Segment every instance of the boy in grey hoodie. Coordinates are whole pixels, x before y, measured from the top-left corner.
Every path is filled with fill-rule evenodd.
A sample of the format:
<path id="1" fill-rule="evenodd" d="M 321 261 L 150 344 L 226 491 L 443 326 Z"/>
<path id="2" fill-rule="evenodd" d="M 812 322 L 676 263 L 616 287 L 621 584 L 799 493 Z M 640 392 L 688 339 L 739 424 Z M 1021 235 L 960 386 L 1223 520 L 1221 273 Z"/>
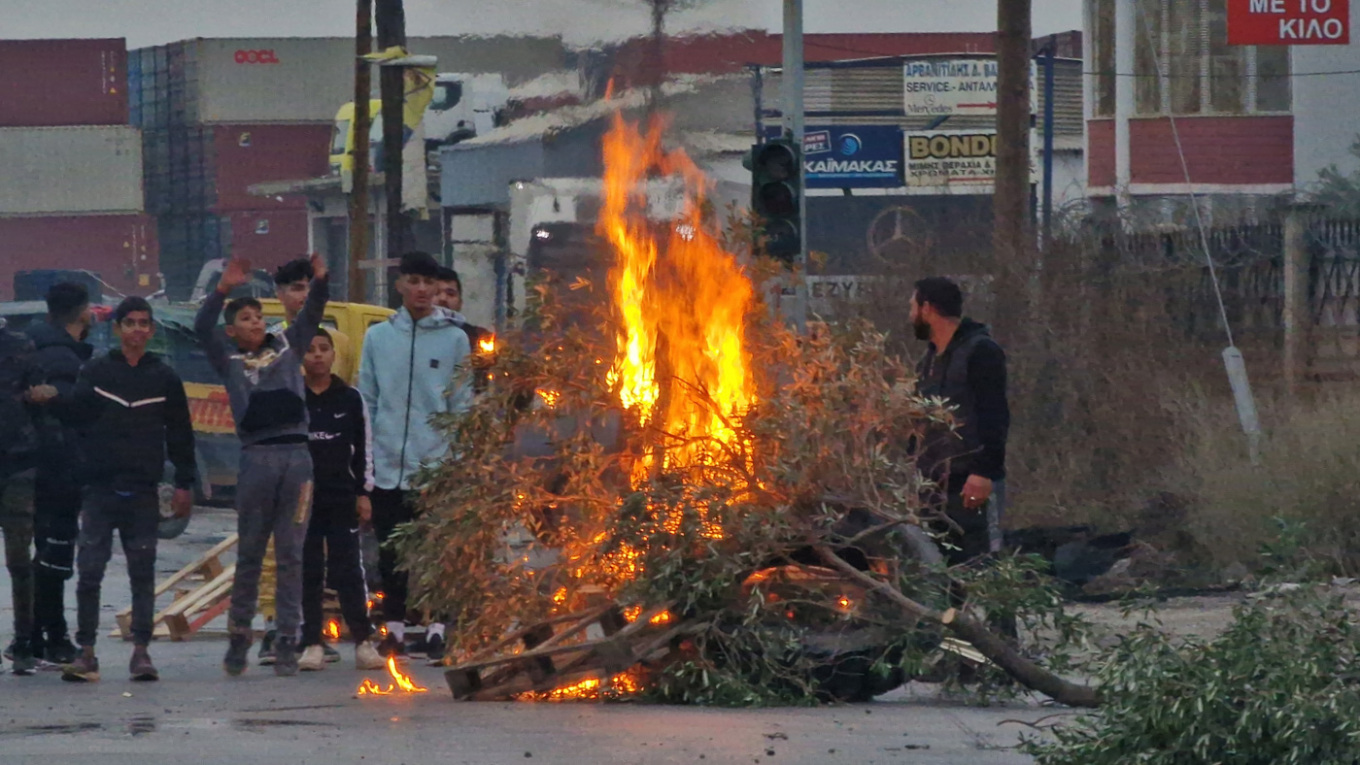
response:
<path id="1" fill-rule="evenodd" d="M 277 558 L 276 606 L 279 637 L 276 643 L 275 674 L 288 677 L 298 672 L 297 642 L 301 618 L 302 557 L 311 506 L 313 467 L 308 447 L 309 429 L 301 362 L 322 319 L 329 289 L 326 263 L 317 254 L 310 258 L 314 274 L 303 310 L 283 333 L 267 333 L 260 303 L 252 298 L 226 299 L 232 289 L 249 281 L 250 263 L 235 258 L 228 264 L 215 291 L 206 299 L 195 320 L 195 331 L 211 363 L 225 382 L 242 450 L 236 493 L 240 542 L 229 616 L 230 643 L 222 666 L 230 676 L 244 672 L 252 639 L 251 625 L 257 605 L 261 566 L 268 542 L 272 534 Z M 217 317 L 223 314 L 225 306 L 227 344 L 216 332 Z"/>
<path id="2" fill-rule="evenodd" d="M 439 267 L 431 254 L 415 252 L 402 256 L 397 287 L 404 301 L 401 310 L 386 321 L 368 328 L 362 350 L 358 387 L 372 418 L 372 446 L 375 487 L 371 495 L 374 528 L 381 545 L 379 565 L 383 583 L 383 608 L 388 632 L 379 649 L 387 656 L 404 656 L 407 574 L 398 570 L 398 558 L 387 542 L 398 525 L 409 522 L 416 516 L 411 484 L 421 467 L 440 461 L 449 452 L 449 441 L 430 424 L 432 415 L 465 411 L 471 403 L 472 390 L 464 368 L 470 353 L 469 338 L 450 314 L 435 305 Z M 427 631 L 427 655 L 442 659 L 445 627 L 437 618 Z"/>

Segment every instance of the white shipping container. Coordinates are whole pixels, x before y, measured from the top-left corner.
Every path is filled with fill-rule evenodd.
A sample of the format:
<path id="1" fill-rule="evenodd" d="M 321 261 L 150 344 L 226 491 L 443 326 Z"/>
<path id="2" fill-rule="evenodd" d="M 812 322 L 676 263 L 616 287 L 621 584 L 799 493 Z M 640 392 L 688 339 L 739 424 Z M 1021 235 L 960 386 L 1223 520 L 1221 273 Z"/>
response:
<path id="1" fill-rule="evenodd" d="M 140 130 L 129 126 L 75 126 L 67 127 L 0 128 L 0 212 L 0 216 L 104 213 L 136 213 L 144 210 L 142 176 L 142 142 Z"/>
<path id="2" fill-rule="evenodd" d="M 185 106 L 189 121 L 202 124 L 331 122 L 339 106 L 353 99 L 355 48 L 351 38 L 225 38 L 184 41 Z M 559 38 L 507 38 L 439 37 L 410 39 L 408 49 L 414 53 L 438 56 L 438 70 L 477 73 L 500 72 L 511 85 L 566 66 L 567 52 Z M 373 83 L 375 95 L 378 84 L 376 68 Z"/>

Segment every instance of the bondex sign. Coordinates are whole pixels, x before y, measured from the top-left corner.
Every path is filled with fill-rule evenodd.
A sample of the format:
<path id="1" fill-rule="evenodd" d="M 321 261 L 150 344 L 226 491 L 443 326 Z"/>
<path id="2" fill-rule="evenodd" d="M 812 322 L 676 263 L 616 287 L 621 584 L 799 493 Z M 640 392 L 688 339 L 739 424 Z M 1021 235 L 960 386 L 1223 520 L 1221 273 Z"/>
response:
<path id="1" fill-rule="evenodd" d="M 1228 43 L 1233 45 L 1349 45 L 1350 0 L 1228 0 Z"/>
<path id="2" fill-rule="evenodd" d="M 235 51 L 234 58 L 235 62 L 239 64 L 278 64 L 279 60 L 274 50 L 270 49 L 262 50 L 248 50 L 240 49 Z"/>

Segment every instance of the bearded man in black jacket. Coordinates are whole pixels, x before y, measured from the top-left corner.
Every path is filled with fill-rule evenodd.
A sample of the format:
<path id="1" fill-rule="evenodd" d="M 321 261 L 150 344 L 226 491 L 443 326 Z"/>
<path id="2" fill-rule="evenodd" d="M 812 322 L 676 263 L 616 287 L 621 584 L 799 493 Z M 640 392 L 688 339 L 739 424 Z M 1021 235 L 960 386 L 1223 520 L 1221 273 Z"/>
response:
<path id="1" fill-rule="evenodd" d="M 152 681 L 160 677 L 147 652 L 152 633 L 155 604 L 155 559 L 160 516 L 158 490 L 167 456 L 174 467 L 174 493 L 172 505 L 176 517 L 188 517 L 192 506 L 192 488 L 195 478 L 194 438 L 186 394 L 178 374 L 147 348 L 155 330 L 151 306 L 141 297 L 128 297 L 115 310 L 114 323 L 121 347 L 85 365 L 74 391 L 74 418 L 84 426 L 85 470 L 88 486 L 81 512 L 77 591 L 79 656 L 62 670 L 64 681 L 98 681 L 100 668 L 94 651 L 99 624 L 101 585 L 111 552 L 113 531 L 117 530 L 126 556 L 132 594 L 132 631 L 135 647 L 129 668 L 133 680 Z"/>
<path id="2" fill-rule="evenodd" d="M 918 456 L 918 466 L 941 488 L 946 512 L 955 527 L 952 549 L 944 551 L 951 566 L 1000 550 L 1001 537 L 1000 520 L 1008 432 L 1010 423 L 1005 353 L 985 325 L 962 316 L 963 298 L 961 289 L 948 278 L 932 277 L 916 282 L 910 317 L 916 337 L 930 344 L 918 367 L 918 390 L 921 395 L 941 398 L 954 408 L 955 427 L 951 430 L 937 429 L 929 433 Z"/>

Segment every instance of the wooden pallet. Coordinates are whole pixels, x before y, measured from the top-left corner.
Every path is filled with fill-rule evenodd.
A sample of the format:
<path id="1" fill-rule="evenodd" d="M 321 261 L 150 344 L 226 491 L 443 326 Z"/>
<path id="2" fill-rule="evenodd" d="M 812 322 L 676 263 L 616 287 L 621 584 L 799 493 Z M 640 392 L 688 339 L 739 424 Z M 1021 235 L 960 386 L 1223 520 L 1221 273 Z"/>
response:
<path id="1" fill-rule="evenodd" d="M 684 623 L 651 624 L 651 620 L 669 609 L 669 604 L 650 609 L 629 623 L 618 606 L 612 604 L 561 616 L 515 630 L 492 645 L 447 670 L 444 676 L 454 699 L 477 701 L 508 700 L 527 692 L 546 692 L 591 678 L 604 681 L 643 662 L 665 658 L 679 638 L 696 631 L 695 625 Z M 592 638 L 587 633 L 595 626 L 604 636 Z"/>
<path id="2" fill-rule="evenodd" d="M 179 641 L 186 639 L 228 608 L 235 565 L 224 566 L 220 559 L 223 554 L 237 545 L 239 537 L 234 533 L 195 560 L 157 585 L 155 595 L 158 599 L 167 593 L 174 592 L 172 604 L 155 614 L 153 622 L 154 636 Z M 131 607 L 118 613 L 115 618 L 117 627 L 110 635 L 132 641 L 131 624 Z"/>

